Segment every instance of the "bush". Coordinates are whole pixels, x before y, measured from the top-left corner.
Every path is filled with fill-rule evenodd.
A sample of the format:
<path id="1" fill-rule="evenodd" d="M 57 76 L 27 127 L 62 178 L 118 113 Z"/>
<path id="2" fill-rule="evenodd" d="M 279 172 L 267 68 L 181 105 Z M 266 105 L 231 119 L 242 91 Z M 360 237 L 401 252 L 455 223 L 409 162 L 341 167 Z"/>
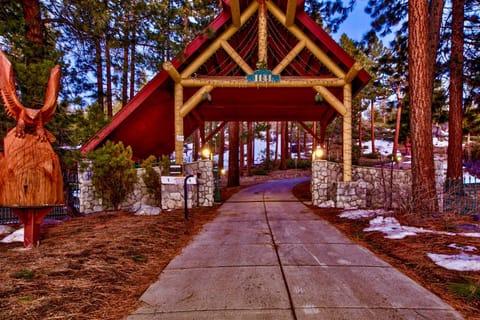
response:
<path id="1" fill-rule="evenodd" d="M 150 199 L 154 201 L 153 205 L 159 205 L 161 198 L 161 189 L 160 174 L 153 168 L 156 163 L 156 157 L 152 155 L 143 161 L 142 166 L 145 170 L 145 172 L 142 176 L 142 180 L 143 180 L 146 186 Z"/>
<path id="2" fill-rule="evenodd" d="M 307 160 L 303 159 L 299 160 L 293 159 L 286 159 L 287 170 L 288 169 L 307 169 L 311 168 L 311 160 Z"/>
<path id="3" fill-rule="evenodd" d="M 89 153 L 88 157 L 91 161 L 93 174 L 92 181 L 95 191 L 100 195 L 105 202 L 106 206 L 110 206 L 117 210 L 122 202 L 126 199 L 127 195 L 133 191 L 134 185 L 137 181 L 137 175 L 132 156 L 132 150 L 130 146 L 124 147 L 123 142 L 114 143 L 108 140 L 103 147 Z"/>

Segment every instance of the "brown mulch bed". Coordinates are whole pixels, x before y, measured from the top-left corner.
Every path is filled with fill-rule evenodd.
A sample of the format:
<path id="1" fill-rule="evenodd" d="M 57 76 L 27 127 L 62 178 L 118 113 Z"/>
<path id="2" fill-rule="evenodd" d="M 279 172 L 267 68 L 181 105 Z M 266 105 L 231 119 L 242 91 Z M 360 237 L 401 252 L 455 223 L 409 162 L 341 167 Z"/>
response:
<path id="1" fill-rule="evenodd" d="M 27 251 L 17 251 L 21 244 L 0 244 L 0 320 L 7 319 L 122 319 L 140 306 L 139 297 L 156 280 L 163 269 L 191 240 L 204 224 L 213 219 L 217 214 L 216 208 L 190 209 L 190 220 L 185 223 L 182 210 L 165 212 L 157 216 L 138 216 L 125 212 L 108 212 L 75 218 L 59 224 L 42 226 L 40 247 Z M 330 222 L 355 241 L 369 249 L 401 271 L 438 295 L 469 319 L 479 319 L 480 301 L 460 297 L 447 288 L 450 284 L 470 281 L 480 286 L 480 272 L 461 272 L 447 270 L 437 266 L 426 256 L 427 252 L 455 254 L 459 251 L 446 247 L 450 243 L 476 246 L 480 251 L 480 238 L 451 237 L 434 235 L 423 235 L 397 240 L 387 240 L 378 232 L 363 233 L 363 229 L 368 225 L 368 220 L 350 220 L 337 218 L 339 210 L 312 208 L 315 212 Z M 461 221 L 456 215 L 440 219 L 425 219 L 420 221 L 413 215 L 396 216 L 402 223 L 450 231 Z M 301 200 L 310 201 L 309 183 L 298 185 L 294 191 Z M 243 187 L 224 189 L 221 198 L 225 199 Z M 272 176 L 263 178 L 269 180 Z"/>
<path id="2" fill-rule="evenodd" d="M 453 242 L 459 246 L 475 246 L 478 250 L 472 254 L 479 254 L 480 248 L 480 238 L 476 238 L 460 236 L 450 236 L 430 234 L 421 234 L 396 240 L 386 239 L 381 232 L 363 232 L 363 229 L 369 226 L 369 219 L 354 220 L 339 218 L 338 214 L 342 211 L 338 209 L 323 209 L 310 206 L 314 212 L 331 223 L 348 237 L 359 244 L 367 248 L 384 260 L 440 297 L 463 315 L 466 319 L 480 319 L 480 272 L 463 272 L 446 269 L 438 266 L 427 257 L 427 253 L 446 254 L 460 254 L 459 250 L 447 247 Z M 419 217 L 413 214 L 394 214 L 395 218 L 403 225 L 413 226 L 442 231 L 459 232 L 457 226 L 462 224 L 473 223 L 473 218 L 449 214 L 431 218 Z M 297 185 L 294 189 L 294 193 L 300 200 L 311 201 L 310 184 L 308 182 Z M 464 286 L 471 294 L 475 294 L 477 298 L 464 298 L 451 288 L 455 283 L 470 284 Z"/>
<path id="3" fill-rule="evenodd" d="M 162 270 L 181 250 L 203 226 L 217 215 L 217 210 L 211 208 L 189 209 L 189 222 L 184 221 L 184 210 L 165 212 L 157 216 L 136 216 L 127 212 L 106 212 L 84 217 L 77 217 L 65 222 L 41 227 L 41 245 L 37 248 L 26 251 L 19 251 L 21 243 L 0 244 L 0 319 L 122 319 L 138 307 L 141 294 L 155 281 Z"/>

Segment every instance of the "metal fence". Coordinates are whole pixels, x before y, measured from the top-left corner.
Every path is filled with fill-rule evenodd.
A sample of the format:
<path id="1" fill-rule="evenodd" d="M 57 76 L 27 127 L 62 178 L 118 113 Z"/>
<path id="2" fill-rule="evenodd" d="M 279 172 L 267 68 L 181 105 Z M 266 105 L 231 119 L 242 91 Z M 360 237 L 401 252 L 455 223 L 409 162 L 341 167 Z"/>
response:
<path id="1" fill-rule="evenodd" d="M 443 212 L 456 212 L 460 214 L 465 214 L 465 215 L 478 213 L 480 208 L 480 203 L 478 199 L 480 188 L 480 179 L 471 176 L 467 176 L 460 179 L 446 180 L 443 189 Z"/>
<path id="2" fill-rule="evenodd" d="M 66 206 L 62 206 L 54 207 L 51 213 L 46 216 L 46 218 L 58 220 L 61 220 L 68 216 L 73 216 L 77 214 L 79 209 L 79 201 L 78 194 L 79 190 L 78 181 L 78 175 L 76 170 L 69 170 L 63 172 L 65 195 Z M 0 207 L 0 224 L 14 224 L 21 223 L 16 215 L 12 211 L 9 207 Z"/>

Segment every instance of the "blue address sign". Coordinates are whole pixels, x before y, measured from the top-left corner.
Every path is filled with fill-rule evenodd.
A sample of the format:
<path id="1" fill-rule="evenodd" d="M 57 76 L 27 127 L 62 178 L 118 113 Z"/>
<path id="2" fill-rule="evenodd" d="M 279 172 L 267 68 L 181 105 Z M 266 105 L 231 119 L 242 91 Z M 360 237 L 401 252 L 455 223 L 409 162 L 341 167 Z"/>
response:
<path id="1" fill-rule="evenodd" d="M 273 74 L 270 70 L 255 70 L 254 73 L 246 76 L 247 82 L 258 82 L 262 83 L 271 82 L 280 82 L 280 75 Z"/>

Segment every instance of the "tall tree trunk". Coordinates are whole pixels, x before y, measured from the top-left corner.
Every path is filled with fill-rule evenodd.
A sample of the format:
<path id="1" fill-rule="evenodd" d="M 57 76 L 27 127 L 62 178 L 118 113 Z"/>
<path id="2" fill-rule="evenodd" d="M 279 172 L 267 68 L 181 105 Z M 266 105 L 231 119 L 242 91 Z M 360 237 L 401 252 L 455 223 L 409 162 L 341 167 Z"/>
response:
<path id="1" fill-rule="evenodd" d="M 133 15 L 131 29 L 130 55 L 130 81 L 129 96 L 131 100 L 135 94 L 135 81 L 136 77 L 135 73 L 136 61 L 136 40 L 137 42 L 136 35 L 136 17 L 134 12 L 131 14 Z"/>
<path id="2" fill-rule="evenodd" d="M 239 163 L 239 172 L 240 176 L 243 176 L 244 175 L 243 171 L 244 165 L 245 155 L 244 142 L 243 135 L 244 137 L 243 122 L 239 122 L 239 142 L 240 146 L 239 151 L 239 158 L 240 156 Z"/>
<path id="3" fill-rule="evenodd" d="M 297 123 L 297 159 L 300 160 L 301 158 L 301 132 L 300 127 Z"/>
<path id="4" fill-rule="evenodd" d="M 128 69 L 129 63 L 129 49 L 128 40 L 124 39 L 123 53 L 122 74 L 122 107 L 127 103 L 128 99 L 128 77 L 129 67 Z"/>
<path id="5" fill-rule="evenodd" d="M 452 179 L 462 178 L 463 174 L 462 169 L 462 145 L 463 139 L 462 128 L 463 108 L 462 104 L 463 82 L 463 68 L 464 34 L 463 30 L 464 24 L 464 0 L 452 0 L 453 9 L 452 14 L 451 56 L 450 61 L 450 71 L 449 98 L 450 102 L 449 113 L 449 131 L 447 155 L 448 155 L 447 178 Z"/>
<path id="6" fill-rule="evenodd" d="M 270 133 L 270 125 L 267 121 L 266 134 L 266 150 L 265 161 L 268 165 L 270 162 L 270 144 L 271 140 Z"/>
<path id="7" fill-rule="evenodd" d="M 363 148 L 362 143 L 363 145 L 363 140 L 362 133 L 363 135 L 362 122 L 362 117 L 360 112 L 359 121 L 359 140 L 360 156 L 364 155 L 363 154 Z"/>
<path id="8" fill-rule="evenodd" d="M 276 141 L 275 146 L 275 150 L 274 161 L 276 165 L 278 160 L 279 140 L 279 122 L 276 122 L 276 131 L 275 139 Z"/>
<path id="9" fill-rule="evenodd" d="M 193 153 L 193 161 L 198 161 L 199 157 L 200 149 L 200 130 L 198 127 L 194 132 L 194 136 Z"/>
<path id="10" fill-rule="evenodd" d="M 286 161 L 288 149 L 287 144 L 287 136 L 286 138 L 287 132 L 288 122 L 282 120 L 281 125 L 281 155 L 280 170 L 286 170 L 287 168 Z"/>
<path id="11" fill-rule="evenodd" d="M 44 26 L 41 15 L 41 8 L 39 0 L 21 0 L 22 8 L 26 27 L 25 34 L 26 32 L 26 37 L 30 43 L 36 47 L 35 49 L 41 49 L 45 44 L 45 33 Z M 38 58 L 42 58 L 44 53 L 35 52 L 37 55 L 40 54 Z"/>
<path id="12" fill-rule="evenodd" d="M 224 128 L 220 130 L 220 135 L 219 144 L 220 144 L 219 148 L 218 169 L 220 173 L 223 168 L 224 168 L 224 161 L 225 143 L 225 134 L 224 130 L 225 130 Z"/>
<path id="13" fill-rule="evenodd" d="M 371 147 L 372 153 L 373 155 L 376 151 L 375 146 L 375 117 L 374 100 L 372 99 L 370 100 L 371 116 Z"/>
<path id="14" fill-rule="evenodd" d="M 113 116 L 113 112 L 112 91 L 112 86 L 111 65 L 110 43 L 110 40 L 107 36 L 105 48 L 106 71 L 106 87 L 107 109 L 107 114 L 110 118 L 111 117 Z"/>
<path id="15" fill-rule="evenodd" d="M 253 153 L 253 129 L 252 122 L 248 121 L 250 122 L 247 122 L 247 158 L 246 175 L 249 176 L 251 175 L 252 157 L 253 159 L 252 151 Z"/>
<path id="16" fill-rule="evenodd" d="M 233 122 L 229 122 L 229 159 L 228 176 L 227 187 L 240 186 L 239 163 L 239 122 L 235 121 L 231 121 Z"/>
<path id="17" fill-rule="evenodd" d="M 98 38 L 95 41 L 95 54 L 96 68 L 97 90 L 97 102 L 101 108 L 102 112 L 105 113 L 104 95 L 103 82 L 103 68 L 102 49 L 101 42 Z"/>
<path id="18" fill-rule="evenodd" d="M 394 141 L 393 145 L 392 154 L 393 159 L 394 161 L 397 153 L 399 141 L 399 137 L 401 120 L 401 116 L 403 104 L 403 97 L 401 97 L 400 86 L 398 86 L 396 93 L 396 97 L 398 105 L 397 110 L 396 121 L 395 128 Z"/>
<path id="19" fill-rule="evenodd" d="M 431 63 L 431 56 L 429 42 L 429 24 L 428 5 L 427 1 L 421 0 L 409 0 L 408 27 L 409 27 L 408 50 L 408 60 L 409 84 L 411 103 L 411 116 L 412 158 L 412 182 L 413 204 L 415 212 L 420 214 L 431 213 L 437 210 L 438 206 L 435 185 L 435 175 L 433 159 L 433 150 L 431 120 L 432 92 L 430 84 L 433 80 L 429 71 Z"/>

